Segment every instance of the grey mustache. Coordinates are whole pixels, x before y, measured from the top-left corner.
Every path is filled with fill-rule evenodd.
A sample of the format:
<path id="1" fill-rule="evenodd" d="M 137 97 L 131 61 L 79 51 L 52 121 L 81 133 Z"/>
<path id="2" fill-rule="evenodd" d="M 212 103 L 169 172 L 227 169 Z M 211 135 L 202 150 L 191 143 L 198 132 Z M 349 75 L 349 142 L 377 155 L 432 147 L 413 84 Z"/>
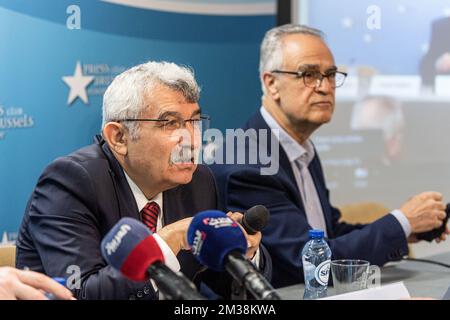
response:
<path id="1" fill-rule="evenodd" d="M 170 156 L 171 163 L 176 163 L 174 164 L 181 163 L 192 162 L 197 163 L 198 161 L 200 148 L 193 148 L 190 146 L 178 146 L 174 148 L 174 149 L 171 153 L 171 158 Z"/>

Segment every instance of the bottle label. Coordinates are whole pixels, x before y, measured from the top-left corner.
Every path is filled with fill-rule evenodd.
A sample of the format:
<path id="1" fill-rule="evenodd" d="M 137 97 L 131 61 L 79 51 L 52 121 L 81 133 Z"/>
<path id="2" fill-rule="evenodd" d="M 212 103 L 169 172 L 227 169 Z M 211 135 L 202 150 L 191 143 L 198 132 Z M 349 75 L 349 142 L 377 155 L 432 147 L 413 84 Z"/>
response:
<path id="1" fill-rule="evenodd" d="M 329 277 L 330 265 L 331 260 L 326 260 L 318 265 L 315 270 L 315 278 L 318 283 L 323 286 L 327 286 Z"/>

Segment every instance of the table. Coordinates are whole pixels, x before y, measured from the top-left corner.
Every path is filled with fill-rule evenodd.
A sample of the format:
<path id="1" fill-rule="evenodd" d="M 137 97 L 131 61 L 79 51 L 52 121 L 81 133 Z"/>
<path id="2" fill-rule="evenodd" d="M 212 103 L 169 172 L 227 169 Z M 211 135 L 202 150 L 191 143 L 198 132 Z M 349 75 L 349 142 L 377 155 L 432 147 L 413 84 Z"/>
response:
<path id="1" fill-rule="evenodd" d="M 389 264 L 381 269 L 381 285 L 403 281 L 411 296 L 414 297 L 428 297 L 441 299 L 450 286 L 450 269 L 445 267 L 427 263 L 405 260 L 403 261 Z M 281 297 L 286 300 L 297 300 L 302 299 L 304 290 L 304 284 L 300 284 L 282 288 L 277 290 Z M 427 259 L 440 262 L 450 264 L 450 252 L 425 258 Z M 334 289 L 331 287 L 328 287 L 328 296 L 335 295 Z"/>

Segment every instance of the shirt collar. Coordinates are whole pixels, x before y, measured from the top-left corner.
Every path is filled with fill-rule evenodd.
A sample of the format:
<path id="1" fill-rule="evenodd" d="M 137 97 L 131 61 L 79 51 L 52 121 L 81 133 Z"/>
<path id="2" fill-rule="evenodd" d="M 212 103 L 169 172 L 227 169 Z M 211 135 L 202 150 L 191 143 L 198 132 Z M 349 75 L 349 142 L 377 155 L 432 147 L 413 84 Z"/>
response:
<path id="1" fill-rule="evenodd" d="M 147 199 L 145 195 L 136 184 L 127 174 L 124 170 L 124 172 L 125 176 L 130 187 L 136 202 L 139 212 L 140 212 L 149 201 L 153 201 L 157 203 L 161 209 L 161 213 L 162 211 L 162 203 L 163 201 L 162 192 L 157 194 L 156 196 L 151 199 Z"/>
<path id="2" fill-rule="evenodd" d="M 263 118 L 271 130 L 279 130 L 279 141 L 285 152 L 290 162 L 292 163 L 298 160 L 308 165 L 311 162 L 315 155 L 314 147 L 310 139 L 307 139 L 303 145 L 300 144 L 284 130 L 266 109 L 262 106 L 260 109 L 260 112 Z"/>

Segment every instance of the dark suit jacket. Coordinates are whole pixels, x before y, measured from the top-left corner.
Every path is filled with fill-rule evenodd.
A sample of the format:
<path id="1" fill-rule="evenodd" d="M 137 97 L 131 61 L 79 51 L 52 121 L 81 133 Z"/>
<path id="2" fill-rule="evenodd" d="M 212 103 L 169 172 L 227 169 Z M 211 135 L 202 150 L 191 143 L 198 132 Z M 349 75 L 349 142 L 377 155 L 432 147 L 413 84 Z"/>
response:
<path id="1" fill-rule="evenodd" d="M 211 166 L 226 206 L 230 210 L 244 210 L 252 206 L 259 204 L 265 205 L 269 210 L 271 215 L 269 225 L 264 229 L 262 242 L 271 255 L 273 264 L 272 284 L 276 287 L 291 285 L 303 281 L 303 272 L 301 268 L 301 251 L 308 240 L 308 232 L 311 228 L 307 221 L 305 212 L 292 169 L 286 154 L 281 146 L 278 147 L 279 158 L 272 154 L 272 161 L 279 161 L 279 171 L 274 175 L 261 175 L 260 170 L 263 162 L 259 160 L 253 165 L 216 165 Z M 323 172 L 319 158 L 317 154 L 308 167 L 313 178 L 319 196 L 326 222 L 329 243 L 333 259 L 354 258 L 369 260 L 372 264 L 381 265 L 391 260 L 397 260 L 408 253 L 407 243 L 403 229 L 394 216 L 388 215 L 367 226 L 361 225 L 351 225 L 339 222 L 340 212 L 330 204 L 328 191 L 326 187 Z M 265 129 L 271 131 L 258 110 L 248 121 L 242 129 Z M 258 147 L 265 146 L 265 142 L 257 138 Z M 254 136 L 245 144 L 248 151 Z M 274 137 L 269 135 L 268 146 Z"/>
<path id="2" fill-rule="evenodd" d="M 18 239 L 16 264 L 18 268 L 28 267 L 53 277 L 65 277 L 71 279 L 67 268 L 72 265 L 79 266 L 81 273 L 81 287 L 73 292 L 80 299 L 155 299 L 156 295 L 150 283 L 138 283 L 127 280 L 105 262 L 101 255 L 100 244 L 106 233 L 123 217 L 140 218 L 136 202 L 122 169 L 105 142 L 98 136 L 96 143 L 81 149 L 68 156 L 57 159 L 47 167 L 41 176 L 27 206 Z M 190 183 L 164 192 L 163 196 L 164 226 L 207 209 L 221 209 L 214 178 L 207 167 L 199 165 Z M 206 284 L 224 297 L 229 297 L 230 278 L 224 274 L 210 271 L 202 272 L 203 268 L 191 253 L 182 250 L 177 257 L 180 263 L 182 272 L 190 279 L 198 283 Z M 266 269 L 265 254 L 260 262 L 264 270 L 270 273 L 270 268 Z"/>
<path id="3" fill-rule="evenodd" d="M 437 20 L 432 23 L 431 38 L 428 51 L 421 61 L 420 70 L 423 82 L 427 85 L 434 85 L 434 79 L 437 73 L 435 69 L 435 64 L 438 58 L 445 53 L 450 51 L 450 41 L 448 36 L 450 32 L 450 17 L 446 17 Z"/>

